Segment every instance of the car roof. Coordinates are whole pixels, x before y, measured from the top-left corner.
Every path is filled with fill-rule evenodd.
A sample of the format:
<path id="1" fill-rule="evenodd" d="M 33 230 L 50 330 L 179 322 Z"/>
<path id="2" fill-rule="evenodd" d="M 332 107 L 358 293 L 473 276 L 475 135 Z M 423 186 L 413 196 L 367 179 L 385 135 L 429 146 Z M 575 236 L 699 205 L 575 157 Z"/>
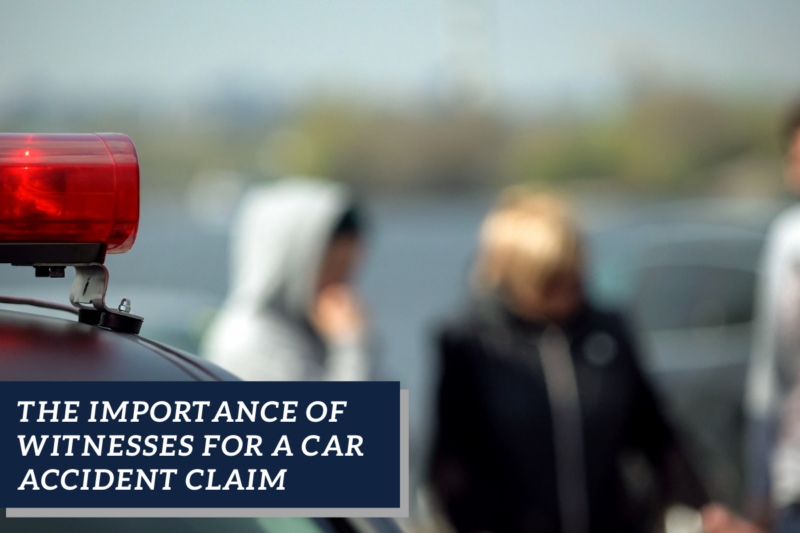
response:
<path id="1" fill-rule="evenodd" d="M 74 320 L 68 320 L 22 312 L 0 310 L 0 381 L 216 381 L 239 380 L 235 376 L 205 360 L 140 336 L 115 332 L 101 327 L 85 325 Z"/>
<path id="2" fill-rule="evenodd" d="M 636 227 L 645 225 L 656 226 L 710 226 L 745 229 L 761 233 L 766 232 L 774 217 L 792 204 L 784 199 L 713 198 L 694 198 L 690 199 L 667 201 L 649 205 L 629 211 L 627 215 L 616 221 L 618 226 Z"/>
<path id="3" fill-rule="evenodd" d="M 757 271 L 759 258 L 769 224 L 786 203 L 781 201 L 754 200 L 704 199 L 691 201 L 669 202 L 640 209 L 619 220 L 615 224 L 601 228 L 590 235 L 591 251 L 596 258 L 616 262 L 623 261 L 631 269 L 656 266 L 711 266 L 744 269 L 750 271 Z"/>

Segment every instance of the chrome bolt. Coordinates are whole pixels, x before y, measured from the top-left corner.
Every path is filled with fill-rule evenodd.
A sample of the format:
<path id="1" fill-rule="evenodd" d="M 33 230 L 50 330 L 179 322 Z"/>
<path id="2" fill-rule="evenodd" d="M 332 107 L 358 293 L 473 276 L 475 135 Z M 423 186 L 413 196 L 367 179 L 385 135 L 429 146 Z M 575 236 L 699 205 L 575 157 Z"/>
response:
<path id="1" fill-rule="evenodd" d="M 118 310 L 122 313 L 123 313 L 127 314 L 131 312 L 131 302 L 128 298 L 123 298 L 118 308 Z"/>

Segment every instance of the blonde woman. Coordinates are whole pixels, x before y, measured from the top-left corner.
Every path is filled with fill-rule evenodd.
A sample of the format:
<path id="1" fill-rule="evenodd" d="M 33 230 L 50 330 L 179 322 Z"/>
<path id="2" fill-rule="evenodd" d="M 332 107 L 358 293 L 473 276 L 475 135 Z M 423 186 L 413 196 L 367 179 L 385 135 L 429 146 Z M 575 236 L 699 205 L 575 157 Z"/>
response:
<path id="1" fill-rule="evenodd" d="M 707 502 L 705 492 L 681 452 L 674 435 L 638 365 L 635 346 L 621 316 L 593 308 L 583 292 L 583 249 L 580 235 L 564 203 L 554 197 L 516 188 L 506 191 L 483 224 L 474 275 L 477 297 L 466 312 L 443 328 L 439 337 L 442 373 L 439 395 L 439 427 L 432 471 L 433 485 L 446 512 L 458 531 L 589 533 L 643 531 L 646 522 L 626 490 L 619 464 L 627 450 L 640 453 L 654 468 L 662 495 L 698 508 Z"/>

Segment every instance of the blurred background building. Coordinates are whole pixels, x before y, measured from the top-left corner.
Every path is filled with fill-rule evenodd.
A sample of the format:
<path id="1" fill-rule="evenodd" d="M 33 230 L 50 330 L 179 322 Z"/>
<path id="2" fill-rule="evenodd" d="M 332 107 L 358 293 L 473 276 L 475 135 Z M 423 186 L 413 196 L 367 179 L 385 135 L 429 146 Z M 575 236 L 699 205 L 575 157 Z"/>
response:
<path id="1" fill-rule="evenodd" d="M 109 258 L 111 298 L 131 298 L 135 313 L 145 316 L 144 334 L 192 351 L 227 291 L 228 223 L 246 186 L 292 173 L 319 175 L 351 184 L 367 199 L 375 226 L 363 287 L 381 343 L 379 374 L 412 390 L 412 477 L 419 480 L 430 435 L 432 388 L 437 376 L 428 334 L 432 322 L 463 299 L 477 227 L 496 189 L 509 183 L 532 182 L 560 189 L 575 198 L 595 250 L 590 265 L 597 295 L 632 309 L 651 357 L 646 363 L 685 428 L 719 498 L 735 504 L 741 481 L 738 459 L 741 393 L 758 256 L 766 226 L 782 204 L 781 113 L 800 88 L 794 53 L 800 46 L 800 4 L 787 0 L 754 3 L 724 0 L 635 3 L 609 0 L 530 3 L 512 0 L 454 0 L 378 3 L 365 0 L 269 2 L 3 1 L 0 5 L 0 132 L 120 131 L 132 136 L 141 162 L 142 220 L 137 244 L 127 256 Z M 1 293 L 65 301 L 70 280 L 39 280 L 27 269 L 5 267 L 0 276 Z"/>

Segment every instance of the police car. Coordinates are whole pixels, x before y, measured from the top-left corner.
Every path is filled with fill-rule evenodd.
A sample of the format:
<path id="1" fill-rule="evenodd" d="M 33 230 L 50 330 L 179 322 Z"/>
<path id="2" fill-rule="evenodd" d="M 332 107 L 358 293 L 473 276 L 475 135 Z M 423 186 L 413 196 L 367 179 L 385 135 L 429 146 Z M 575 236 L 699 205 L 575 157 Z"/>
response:
<path id="1" fill-rule="evenodd" d="M 0 134 L 0 263 L 31 269 L 31 276 L 57 278 L 75 274 L 67 305 L 31 299 L 0 296 L 0 303 L 19 306 L 19 311 L 0 310 L 0 381 L 212 381 L 239 380 L 234 375 L 200 358 L 139 335 L 146 318 L 132 314 L 128 299 L 113 307 L 105 300 L 110 276 L 104 262 L 107 254 L 124 253 L 134 245 L 139 221 L 139 165 L 134 145 L 128 136 L 114 133 L 94 134 Z M 91 531 L 294 532 L 399 532 L 395 522 L 385 519 L 244 518 L 238 519 L 57 519 L 8 519 L 0 512 L 0 531 Z M 38 314 L 36 309 L 63 312 L 64 319 Z"/>

